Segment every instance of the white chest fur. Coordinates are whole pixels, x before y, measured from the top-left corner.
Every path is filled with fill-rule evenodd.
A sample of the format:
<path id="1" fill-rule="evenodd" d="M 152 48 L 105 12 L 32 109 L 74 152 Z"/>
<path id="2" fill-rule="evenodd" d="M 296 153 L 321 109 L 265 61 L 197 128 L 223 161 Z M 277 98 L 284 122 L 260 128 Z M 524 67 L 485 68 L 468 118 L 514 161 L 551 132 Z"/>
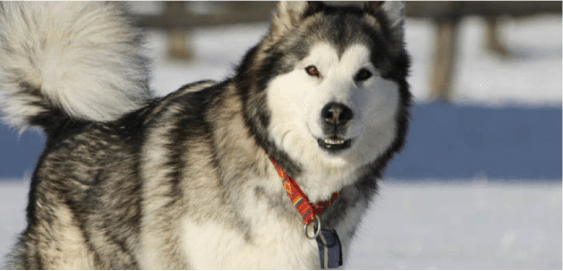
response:
<path id="1" fill-rule="evenodd" d="M 319 268 L 317 241 L 307 239 L 304 235 L 302 225 L 290 222 L 296 222 L 283 217 L 279 217 L 278 213 L 272 210 L 272 206 L 263 198 L 255 197 L 250 191 L 240 198 L 245 201 L 238 212 L 248 224 L 248 230 L 247 234 L 229 225 L 215 221 L 210 221 L 203 223 L 195 223 L 186 218 L 183 224 L 183 245 L 191 268 L 200 269 L 307 269 Z M 296 216 L 300 215 L 295 211 Z"/>
<path id="2" fill-rule="evenodd" d="M 264 226 L 270 229 L 270 236 L 262 236 L 245 241 L 245 236 L 237 231 L 216 223 L 209 222 L 201 225 L 186 222 L 184 230 L 184 246 L 191 268 L 198 269 L 307 269 L 318 268 L 318 263 L 313 259 L 318 259 L 317 246 L 315 240 L 305 240 L 301 231 L 297 232 L 282 225 L 275 225 L 274 222 Z"/>

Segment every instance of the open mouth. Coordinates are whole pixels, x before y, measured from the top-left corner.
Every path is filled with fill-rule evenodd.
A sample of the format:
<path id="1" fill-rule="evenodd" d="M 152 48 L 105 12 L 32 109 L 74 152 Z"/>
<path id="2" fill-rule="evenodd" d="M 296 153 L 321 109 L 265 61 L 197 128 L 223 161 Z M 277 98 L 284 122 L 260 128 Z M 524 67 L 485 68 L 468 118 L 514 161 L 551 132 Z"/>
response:
<path id="1" fill-rule="evenodd" d="M 318 145 L 322 148 L 326 150 L 333 151 L 338 151 L 346 149 L 350 147 L 352 139 L 343 139 L 336 137 L 329 137 L 331 138 L 320 139 L 322 138 L 317 138 Z"/>

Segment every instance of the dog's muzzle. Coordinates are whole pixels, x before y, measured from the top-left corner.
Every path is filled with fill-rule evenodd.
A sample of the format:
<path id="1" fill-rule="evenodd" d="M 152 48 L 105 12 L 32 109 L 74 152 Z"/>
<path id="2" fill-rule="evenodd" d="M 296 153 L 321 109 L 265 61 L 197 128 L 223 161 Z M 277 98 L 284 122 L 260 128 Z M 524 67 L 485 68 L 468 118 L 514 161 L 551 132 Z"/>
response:
<path id="1" fill-rule="evenodd" d="M 331 151 L 338 151 L 350 148 L 352 140 L 343 138 L 346 129 L 346 125 L 353 117 L 353 113 L 351 109 L 342 103 L 331 102 L 324 107 L 321 111 L 321 117 L 324 134 L 329 136 L 325 138 L 317 138 L 318 144 L 321 148 Z"/>

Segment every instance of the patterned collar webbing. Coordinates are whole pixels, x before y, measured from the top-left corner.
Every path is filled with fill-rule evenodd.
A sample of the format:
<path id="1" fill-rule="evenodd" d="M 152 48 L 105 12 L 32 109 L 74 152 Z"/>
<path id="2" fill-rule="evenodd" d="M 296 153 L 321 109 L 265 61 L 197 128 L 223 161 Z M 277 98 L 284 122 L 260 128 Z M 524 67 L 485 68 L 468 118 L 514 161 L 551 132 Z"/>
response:
<path id="1" fill-rule="evenodd" d="M 316 215 L 320 215 L 330 206 L 332 202 L 338 198 L 339 194 L 337 193 L 333 193 L 331 199 L 324 201 L 319 202 L 313 205 L 310 203 L 306 195 L 302 191 L 296 182 L 284 172 L 278 164 L 271 158 L 270 159 L 272 163 L 276 169 L 286 191 L 288 195 L 294 206 L 301 215 L 305 225 L 309 225 L 314 219 Z"/>

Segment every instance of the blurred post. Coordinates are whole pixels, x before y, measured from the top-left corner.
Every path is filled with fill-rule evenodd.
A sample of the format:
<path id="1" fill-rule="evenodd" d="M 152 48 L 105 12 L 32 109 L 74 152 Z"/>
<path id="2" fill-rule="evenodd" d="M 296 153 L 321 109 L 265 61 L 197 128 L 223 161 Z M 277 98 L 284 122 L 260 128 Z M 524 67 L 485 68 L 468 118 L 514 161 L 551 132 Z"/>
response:
<path id="1" fill-rule="evenodd" d="M 455 70 L 456 45 L 458 33 L 459 24 L 463 15 L 464 2 L 449 1 L 431 2 L 409 2 L 406 7 L 407 16 L 415 17 L 428 18 L 432 19 L 436 26 L 436 32 L 433 57 L 432 62 L 432 69 L 429 88 L 430 90 L 430 100 L 442 102 L 450 102 L 452 80 Z"/>
<path id="2" fill-rule="evenodd" d="M 166 29 L 167 39 L 167 57 L 171 59 L 175 59 L 190 60 L 193 56 L 193 51 L 188 40 L 188 30 L 185 28 L 175 27 L 171 27 Z M 185 2 L 181 1 L 165 1 L 164 4 L 164 12 L 163 16 L 171 18 L 176 18 L 187 15 L 186 13 Z"/>
<path id="3" fill-rule="evenodd" d="M 504 58 L 508 58 L 509 54 L 508 50 L 505 45 L 501 42 L 499 30 L 499 22 L 500 16 L 486 16 L 487 27 L 486 28 L 486 36 L 485 45 L 486 49 L 497 54 Z"/>
<path id="4" fill-rule="evenodd" d="M 448 103 L 450 99 L 451 88 L 453 69 L 454 71 L 454 61 L 456 50 L 457 31 L 459 22 L 459 18 L 449 18 L 437 20 L 437 35 L 435 48 L 439 48 L 434 53 L 433 59 L 432 74 L 430 88 L 430 100 Z"/>

